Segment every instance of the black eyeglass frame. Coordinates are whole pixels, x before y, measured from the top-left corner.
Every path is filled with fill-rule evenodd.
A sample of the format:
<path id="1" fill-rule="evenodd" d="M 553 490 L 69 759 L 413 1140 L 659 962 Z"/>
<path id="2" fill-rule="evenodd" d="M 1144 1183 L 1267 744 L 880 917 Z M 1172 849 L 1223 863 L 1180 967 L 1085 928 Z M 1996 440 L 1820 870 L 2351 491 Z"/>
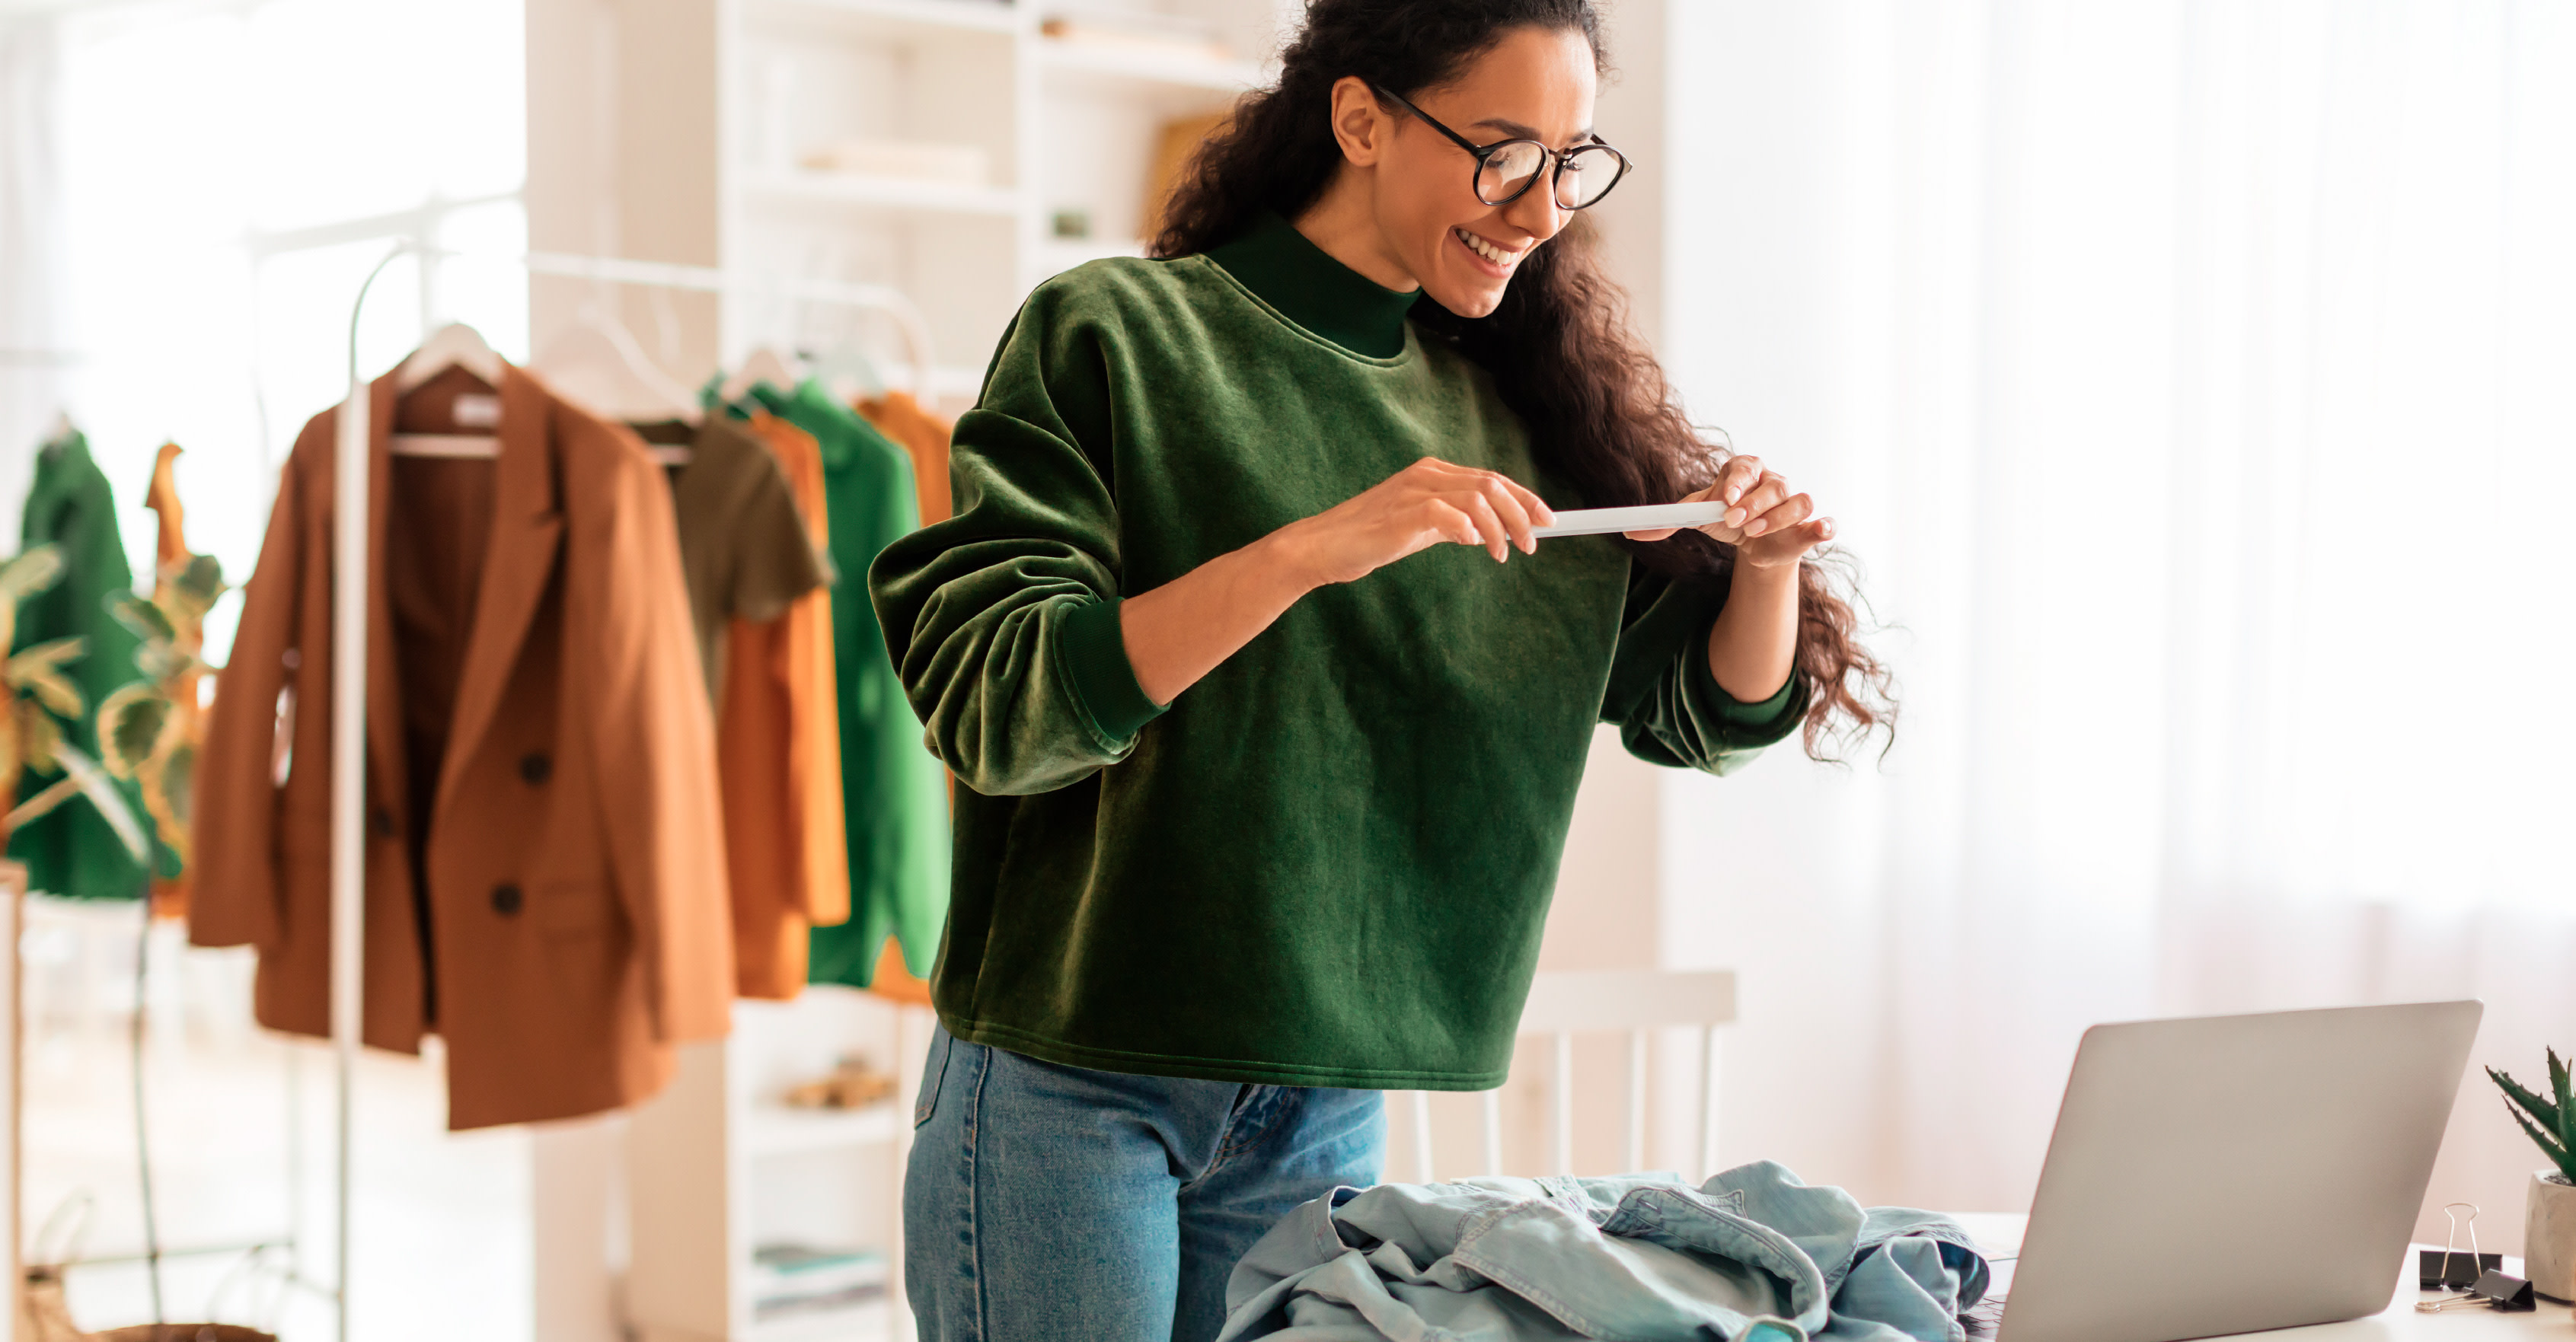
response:
<path id="1" fill-rule="evenodd" d="M 1476 165 L 1471 175 L 1471 191 L 1490 158 L 1508 145 L 1519 143 L 1534 144 L 1549 162 L 1546 173 L 1533 172 L 1519 189 L 1500 201 L 1488 201 L 1478 192 L 1478 201 L 1497 208 L 1514 203 L 1533 188 L 1543 174 L 1551 185 L 1551 200 L 1557 201 L 1557 208 L 1571 212 L 1589 208 L 1607 197 L 1635 165 L 1622 152 L 1597 138 L 1564 151 L 1553 150 L 1540 141 L 1523 137 L 1509 137 L 1480 147 L 1390 89 L 1369 80 L 1371 90 L 1391 100 L 1473 156 Z M 1581 205 L 1565 206 L 1556 195 L 1556 186 L 1567 164 L 1579 153 L 1606 151 L 1617 164 L 1617 172 L 1599 194 Z"/>

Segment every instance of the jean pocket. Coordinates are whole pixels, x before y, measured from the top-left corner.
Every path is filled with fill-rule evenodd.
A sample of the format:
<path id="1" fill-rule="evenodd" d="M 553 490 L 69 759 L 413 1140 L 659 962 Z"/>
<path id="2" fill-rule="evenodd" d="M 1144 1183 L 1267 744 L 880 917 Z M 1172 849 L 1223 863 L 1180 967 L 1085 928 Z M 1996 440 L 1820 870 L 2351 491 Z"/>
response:
<path id="1" fill-rule="evenodd" d="M 954 1040 L 943 1024 L 934 1029 L 934 1036 L 927 1057 L 913 1117 L 913 1126 L 917 1129 L 924 1125 L 935 1111 L 940 1086 L 943 1082 Z"/>

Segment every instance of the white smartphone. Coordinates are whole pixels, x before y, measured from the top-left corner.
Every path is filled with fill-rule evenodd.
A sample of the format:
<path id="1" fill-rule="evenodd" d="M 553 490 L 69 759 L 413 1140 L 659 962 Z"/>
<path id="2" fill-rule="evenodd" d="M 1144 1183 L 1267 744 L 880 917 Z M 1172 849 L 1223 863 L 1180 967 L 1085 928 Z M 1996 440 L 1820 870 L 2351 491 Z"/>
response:
<path id="1" fill-rule="evenodd" d="M 1556 524 L 1532 529 L 1537 538 L 1623 533 L 1628 531 L 1703 526 L 1720 522 L 1730 506 L 1717 501 L 1596 509 L 1556 511 Z"/>

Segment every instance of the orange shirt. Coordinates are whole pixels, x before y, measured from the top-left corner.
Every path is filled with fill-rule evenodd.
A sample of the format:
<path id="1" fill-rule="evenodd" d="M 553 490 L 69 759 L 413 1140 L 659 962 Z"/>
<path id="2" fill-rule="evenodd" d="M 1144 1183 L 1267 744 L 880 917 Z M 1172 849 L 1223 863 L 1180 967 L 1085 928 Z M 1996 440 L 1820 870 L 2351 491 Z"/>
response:
<path id="1" fill-rule="evenodd" d="M 855 409 L 876 428 L 901 445 L 912 459 L 920 520 L 923 526 L 948 518 L 952 511 L 948 458 L 954 424 L 926 410 L 906 391 L 890 390 L 883 397 L 859 400 Z M 927 984 L 910 973 L 897 946 L 891 939 L 882 950 L 870 991 L 896 1000 L 923 1006 L 931 1005 Z"/>
<path id="2" fill-rule="evenodd" d="M 891 389 L 883 397 L 859 400 L 855 408 L 870 424 L 903 447 L 913 462 L 920 524 L 925 526 L 948 518 L 952 511 L 948 456 L 954 424 L 927 411 L 909 393 Z"/>
<path id="3" fill-rule="evenodd" d="M 718 706 L 717 756 L 732 895 L 738 991 L 741 996 L 782 1000 L 795 997 L 806 983 L 809 928 L 843 922 L 849 917 L 850 887 L 843 811 L 829 589 L 817 588 L 796 599 L 777 619 L 757 623 L 736 618 L 728 626 L 727 668 Z M 819 552 L 828 548 L 822 459 L 816 441 L 785 421 L 763 414 L 750 427 L 778 458 Z M 863 575 L 839 575 L 839 581 L 863 581 Z"/>

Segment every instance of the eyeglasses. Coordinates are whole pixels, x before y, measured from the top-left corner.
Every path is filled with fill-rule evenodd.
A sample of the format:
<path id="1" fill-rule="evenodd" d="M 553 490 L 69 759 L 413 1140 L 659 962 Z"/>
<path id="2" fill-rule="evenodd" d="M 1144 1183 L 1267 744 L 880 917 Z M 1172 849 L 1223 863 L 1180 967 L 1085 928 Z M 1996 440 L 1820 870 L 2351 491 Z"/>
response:
<path id="1" fill-rule="evenodd" d="M 1514 138 L 1478 146 L 1429 115 L 1400 95 L 1372 83 L 1371 87 L 1468 152 L 1476 161 L 1474 186 L 1478 200 L 1493 207 L 1509 204 L 1528 192 L 1544 169 L 1554 166 L 1553 193 L 1559 209 L 1582 210 L 1602 200 L 1632 166 L 1618 150 L 1598 141 L 1559 153 L 1534 139 Z"/>

